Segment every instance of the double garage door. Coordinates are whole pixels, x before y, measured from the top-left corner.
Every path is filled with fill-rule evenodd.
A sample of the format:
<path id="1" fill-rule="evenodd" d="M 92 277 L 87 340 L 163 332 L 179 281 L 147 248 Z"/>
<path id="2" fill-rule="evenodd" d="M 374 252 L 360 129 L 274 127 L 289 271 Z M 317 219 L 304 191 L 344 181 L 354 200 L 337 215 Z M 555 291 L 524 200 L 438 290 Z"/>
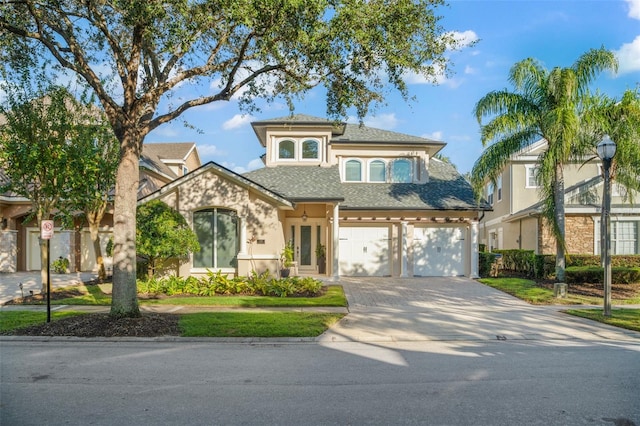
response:
<path id="1" fill-rule="evenodd" d="M 390 226 L 376 227 L 358 226 L 360 227 L 340 227 L 339 242 L 340 274 L 347 276 L 391 276 L 391 261 L 395 256 L 391 256 L 391 251 L 394 246 L 401 246 L 391 244 L 391 231 Z M 413 276 L 458 276 L 465 275 L 465 227 L 424 227 L 415 226 L 413 233 Z"/>

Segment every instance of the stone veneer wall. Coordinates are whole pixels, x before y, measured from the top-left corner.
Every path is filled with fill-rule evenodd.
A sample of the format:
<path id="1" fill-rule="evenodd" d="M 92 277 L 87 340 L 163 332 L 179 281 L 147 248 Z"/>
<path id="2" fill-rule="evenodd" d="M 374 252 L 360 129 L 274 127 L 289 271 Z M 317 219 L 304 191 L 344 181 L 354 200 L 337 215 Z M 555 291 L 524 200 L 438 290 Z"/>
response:
<path id="1" fill-rule="evenodd" d="M 592 217 L 588 216 L 567 216 L 565 219 L 565 237 L 567 245 L 567 252 L 570 254 L 594 254 L 594 221 Z M 541 254 L 556 254 L 556 249 L 555 239 L 553 236 L 549 227 L 544 224 L 542 219 L 539 223 L 539 245 Z"/>

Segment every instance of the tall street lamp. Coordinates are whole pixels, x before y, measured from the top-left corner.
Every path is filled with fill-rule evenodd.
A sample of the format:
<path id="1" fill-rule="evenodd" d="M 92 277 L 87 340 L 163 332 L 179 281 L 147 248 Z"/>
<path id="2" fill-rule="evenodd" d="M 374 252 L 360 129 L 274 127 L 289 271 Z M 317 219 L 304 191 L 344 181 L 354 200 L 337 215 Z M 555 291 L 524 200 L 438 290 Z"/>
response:
<path id="1" fill-rule="evenodd" d="M 606 317 L 611 317 L 611 248 L 610 225 L 611 191 L 610 170 L 612 160 L 616 152 L 616 144 L 612 141 L 608 135 L 604 135 L 603 139 L 597 146 L 597 153 L 603 163 L 604 181 L 602 213 L 601 220 L 603 225 L 601 229 L 603 230 L 602 251 L 601 255 L 603 260 L 604 272 L 604 311 L 603 315 Z"/>

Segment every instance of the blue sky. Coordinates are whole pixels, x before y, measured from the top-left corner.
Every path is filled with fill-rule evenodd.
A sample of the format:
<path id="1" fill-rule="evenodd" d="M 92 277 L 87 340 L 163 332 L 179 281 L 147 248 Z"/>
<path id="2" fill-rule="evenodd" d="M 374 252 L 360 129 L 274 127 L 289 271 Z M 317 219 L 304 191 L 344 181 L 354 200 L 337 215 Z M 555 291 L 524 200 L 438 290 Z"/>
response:
<path id="1" fill-rule="evenodd" d="M 449 157 L 462 173 L 469 171 L 483 150 L 479 135 L 479 126 L 472 113 L 475 103 L 489 91 L 507 88 L 512 89 L 507 80 L 509 70 L 513 64 L 528 57 L 536 58 L 547 68 L 571 66 L 580 55 L 592 48 L 604 47 L 615 52 L 620 62 L 618 74 L 603 73 L 593 86 L 612 97 L 620 97 L 625 90 L 640 87 L 640 0 L 501 0 L 450 0 L 449 6 L 439 10 L 444 28 L 456 32 L 465 40 L 478 40 L 474 46 L 446 54 L 451 60 L 454 74 L 434 85 L 415 79 L 410 80 L 410 91 L 417 99 L 407 104 L 397 95 L 387 98 L 387 105 L 381 106 L 364 120 L 368 126 L 444 141 L 448 144 L 441 153 Z M 147 136 L 146 143 L 195 141 L 203 162 L 214 161 L 240 173 L 263 166 L 259 158 L 264 152 L 250 125 L 251 121 L 280 117 L 289 114 L 286 104 L 277 102 L 263 107 L 261 112 L 252 116 L 242 115 L 236 100 L 220 102 L 189 111 L 181 118 L 158 128 Z M 325 117 L 325 98 L 322 90 L 316 89 L 296 104 L 296 112 Z M 185 120 L 200 131 L 184 126 Z"/>

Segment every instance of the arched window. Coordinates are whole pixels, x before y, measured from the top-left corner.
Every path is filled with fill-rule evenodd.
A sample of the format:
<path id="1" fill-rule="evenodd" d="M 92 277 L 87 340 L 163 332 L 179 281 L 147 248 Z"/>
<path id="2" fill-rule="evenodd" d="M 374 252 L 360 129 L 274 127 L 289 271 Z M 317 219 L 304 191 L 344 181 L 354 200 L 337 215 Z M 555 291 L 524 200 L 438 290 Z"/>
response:
<path id="1" fill-rule="evenodd" d="M 380 160 L 374 160 L 369 163 L 369 182 L 386 182 L 386 165 L 384 161 Z"/>
<path id="2" fill-rule="evenodd" d="M 302 144 L 302 159 L 318 159 L 319 157 L 318 142 L 314 140 L 305 140 Z"/>
<path id="3" fill-rule="evenodd" d="M 197 237 L 201 247 L 201 251 L 193 253 L 193 266 L 196 268 L 235 269 L 237 265 L 237 256 L 239 248 L 239 241 L 238 220 L 236 212 L 231 210 L 225 209 L 214 208 L 194 212 L 193 217 L 194 231 Z"/>
<path id="4" fill-rule="evenodd" d="M 358 182 L 362 180 L 362 166 L 360 160 L 348 160 L 345 164 L 345 181 L 354 181 Z"/>
<path id="5" fill-rule="evenodd" d="M 406 159 L 398 159 L 393 161 L 391 169 L 391 181 L 395 183 L 412 183 L 412 165 L 410 160 Z"/>
<path id="6" fill-rule="evenodd" d="M 295 159 L 295 142 L 291 140 L 284 140 L 279 142 L 278 147 L 278 159 Z"/>

